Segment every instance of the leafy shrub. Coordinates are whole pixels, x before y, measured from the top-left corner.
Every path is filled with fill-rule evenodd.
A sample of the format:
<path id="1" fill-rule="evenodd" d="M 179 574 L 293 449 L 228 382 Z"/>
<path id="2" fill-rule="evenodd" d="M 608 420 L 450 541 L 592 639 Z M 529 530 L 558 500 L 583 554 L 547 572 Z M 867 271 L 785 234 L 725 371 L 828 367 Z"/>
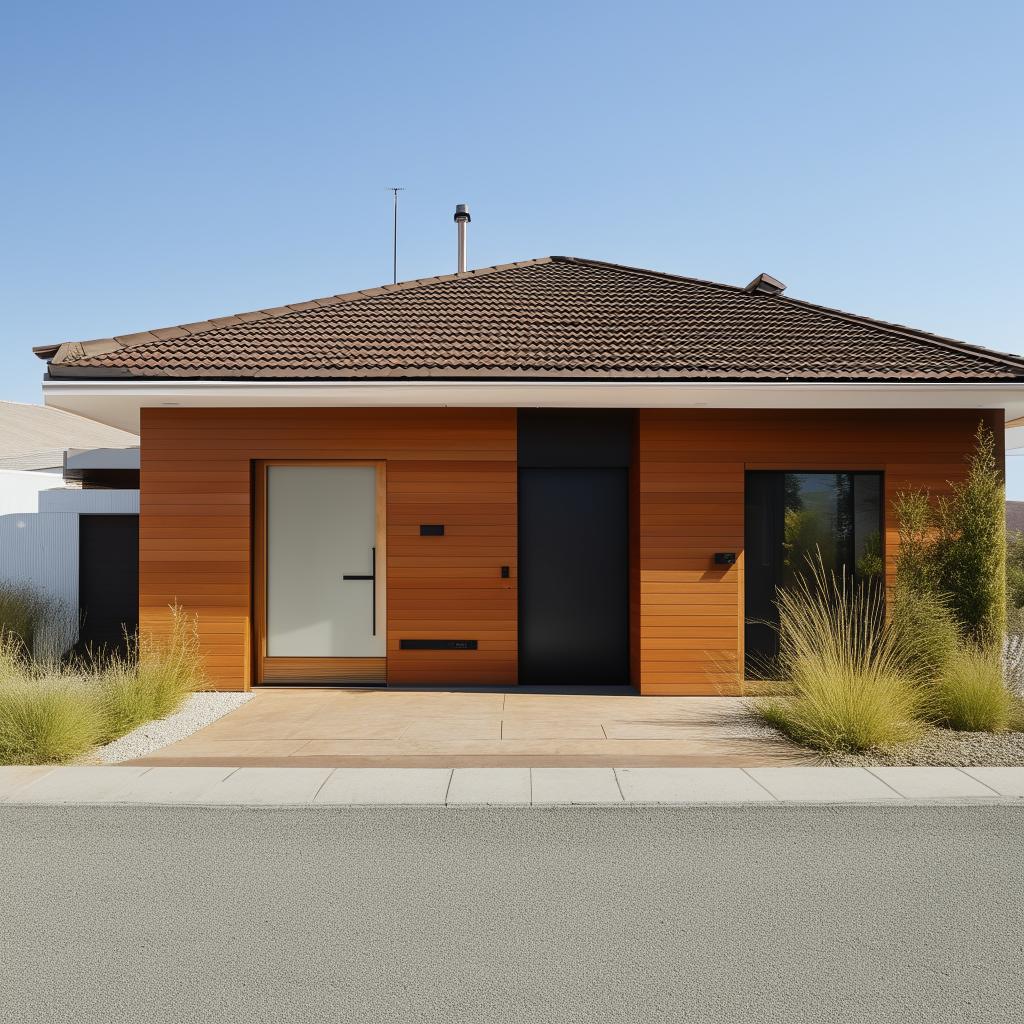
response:
<path id="1" fill-rule="evenodd" d="M 800 574 L 792 587 L 778 592 L 780 662 L 788 672 L 793 696 L 757 699 L 751 703 L 756 713 L 798 742 L 826 751 L 857 751 L 912 740 L 921 730 L 919 716 L 925 691 L 908 676 L 906 667 L 915 657 L 903 632 L 886 628 L 881 587 L 857 582 L 827 571 L 819 559 L 806 575 Z"/>
<path id="2" fill-rule="evenodd" d="M 934 682 L 934 699 L 931 705 L 932 715 L 936 723 L 955 730 L 972 731 L 1003 732 L 1021 725 L 1021 700 L 1009 689 L 1004 680 L 1002 657 L 998 650 L 965 646 L 956 652 Z"/>
<path id="3" fill-rule="evenodd" d="M 947 603 L 965 638 L 977 644 L 999 644 L 1006 625 L 1006 572 L 1005 491 L 995 455 L 995 436 L 981 422 L 977 431 L 965 481 L 950 484 L 950 494 L 933 500 L 927 492 L 913 491 L 897 495 L 896 512 L 899 524 L 900 546 L 897 556 L 897 578 L 901 586 L 917 594 L 936 593 Z"/>
<path id="4" fill-rule="evenodd" d="M 939 498 L 937 509 L 939 535 L 936 545 L 942 591 L 949 595 L 951 607 L 969 638 L 979 643 L 1001 643 L 1005 625 L 1005 490 L 995 455 L 995 438 L 990 430 L 980 423 L 976 436 L 975 450 L 970 458 L 967 480 L 952 486 L 951 496 Z"/>
<path id="5" fill-rule="evenodd" d="M 1008 632 L 1022 633 L 1024 602 L 1024 534 L 1020 531 L 1013 531 L 1007 534 L 1006 547 L 1006 572 L 1007 628 Z"/>
<path id="6" fill-rule="evenodd" d="M 896 575 L 900 586 L 905 592 L 919 594 L 932 593 L 939 589 L 939 571 L 933 551 L 935 527 L 935 513 L 928 493 L 918 490 L 897 493 L 894 505 L 898 526 L 899 540 L 896 562 Z"/>

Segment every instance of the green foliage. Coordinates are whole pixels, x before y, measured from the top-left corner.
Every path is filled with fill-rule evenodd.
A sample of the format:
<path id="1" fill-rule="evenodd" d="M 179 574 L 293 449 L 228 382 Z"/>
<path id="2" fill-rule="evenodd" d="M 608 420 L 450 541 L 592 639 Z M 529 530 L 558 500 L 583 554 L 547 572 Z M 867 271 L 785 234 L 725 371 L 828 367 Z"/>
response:
<path id="1" fill-rule="evenodd" d="M 75 685 L 63 676 L 36 678 L 0 688 L 0 764 L 34 764 L 63 763 L 81 756 L 94 745 L 98 727 L 98 717 L 95 706 Z"/>
<path id="2" fill-rule="evenodd" d="M 886 628 L 881 589 L 868 583 L 856 583 L 828 571 L 820 559 L 789 588 L 778 592 L 780 661 L 791 682 L 793 697 L 754 699 L 754 711 L 798 742 L 824 751 L 856 751 L 908 741 L 919 734 L 923 691 L 905 668 L 914 658 L 902 632 Z"/>
<path id="3" fill-rule="evenodd" d="M 968 637 L 977 643 L 992 644 L 1001 642 L 1005 626 L 1005 490 L 995 455 L 995 437 L 981 423 L 977 431 L 975 449 L 970 459 L 968 476 L 964 482 L 952 485 L 952 495 L 938 499 L 937 512 L 939 532 L 936 548 L 942 590 L 949 595 L 950 606 Z"/>
<path id="4" fill-rule="evenodd" d="M 25 642 L 21 636 L 5 630 L 0 630 L 0 764 L 28 764 L 61 763 L 78 757 L 92 746 L 98 725 L 98 715 L 90 693 L 70 674 L 46 665 L 33 665 L 27 656 Z"/>
<path id="5" fill-rule="evenodd" d="M 823 563 L 826 569 L 834 570 L 834 551 L 835 547 L 831 524 L 813 509 L 801 507 L 794 507 L 785 509 L 783 525 L 783 563 L 788 572 L 794 574 L 802 572 L 808 553 L 816 553 Z"/>
<path id="6" fill-rule="evenodd" d="M 1007 535 L 1006 548 L 1006 573 L 1008 617 L 1013 611 L 1024 609 L 1024 534 L 1020 531 L 1013 531 Z M 1014 629 L 1008 622 L 1008 632 L 1019 632 L 1019 629 Z"/>
<path id="7" fill-rule="evenodd" d="M 884 572 L 884 562 L 882 550 L 881 535 L 879 531 L 874 531 L 864 538 L 863 550 L 858 558 L 856 568 L 859 578 L 866 580 L 871 578 L 880 579 Z"/>
<path id="8" fill-rule="evenodd" d="M 204 679 L 196 619 L 187 615 L 176 605 L 170 608 L 171 617 L 170 628 L 166 635 L 142 634 L 137 647 L 137 672 L 141 682 L 151 695 L 153 718 L 165 717 L 178 708 L 188 694 L 203 687 Z"/>
<path id="9" fill-rule="evenodd" d="M 187 618 L 178 607 L 173 607 L 169 635 L 159 638 L 146 633 L 135 643 L 129 657 L 111 657 L 100 672 L 97 688 L 97 698 L 103 725 L 98 742 L 107 743 L 148 721 L 166 717 L 177 709 L 189 694 L 202 684 L 202 675 L 198 641 L 194 621 Z"/>
<path id="10" fill-rule="evenodd" d="M 900 586 L 907 592 L 922 594 L 935 591 L 938 586 L 938 568 L 933 553 L 934 513 L 929 496 L 926 492 L 914 490 L 898 493 L 895 500 L 895 514 L 898 522 L 899 540 L 896 563 L 897 577 Z"/>
<path id="11" fill-rule="evenodd" d="M 978 644 L 999 644 L 1006 626 L 1005 491 L 995 455 L 995 436 L 981 422 L 977 432 L 966 479 L 950 485 L 950 494 L 933 501 L 926 492 L 914 491 L 897 495 L 896 512 L 899 524 L 900 546 L 897 557 L 897 578 L 900 588 L 919 594 L 940 594 L 955 618 L 965 639 Z"/>
<path id="12" fill-rule="evenodd" d="M 1005 684 L 1001 652 L 989 646 L 983 648 L 964 646 L 954 653 L 935 680 L 931 706 L 931 716 L 936 723 L 951 729 L 967 731 L 1003 732 L 1021 725 L 1021 703 Z"/>
<path id="13" fill-rule="evenodd" d="M 62 763 L 78 758 L 94 746 L 111 741 L 152 719 L 165 717 L 179 707 L 189 692 L 203 685 L 195 623 L 173 607 L 170 633 L 162 637 L 144 635 L 133 644 L 129 657 L 114 657 L 98 668 L 32 661 L 21 637 L 0 630 L 0 764 Z"/>
<path id="14" fill-rule="evenodd" d="M 59 605 L 30 586 L 18 583 L 0 582 L 0 630 L 18 639 L 26 651 L 30 653 L 36 649 L 37 642 L 49 621 L 59 613 Z"/>
<path id="15" fill-rule="evenodd" d="M 910 679 L 926 684 L 934 680 L 956 653 L 960 645 L 959 628 L 955 617 L 942 597 L 930 591 L 915 591 L 902 582 L 897 584 L 891 597 L 888 628 L 900 635 L 899 646 L 904 658 L 902 667 Z"/>

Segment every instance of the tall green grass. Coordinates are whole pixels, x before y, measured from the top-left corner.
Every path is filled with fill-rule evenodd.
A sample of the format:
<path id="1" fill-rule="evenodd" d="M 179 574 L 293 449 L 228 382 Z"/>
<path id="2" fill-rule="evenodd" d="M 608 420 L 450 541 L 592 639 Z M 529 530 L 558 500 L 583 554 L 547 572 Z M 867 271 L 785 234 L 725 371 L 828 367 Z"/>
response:
<path id="1" fill-rule="evenodd" d="M 811 564 L 807 573 L 798 575 L 794 585 L 777 593 L 780 664 L 790 680 L 791 696 L 755 699 L 752 705 L 757 714 L 798 742 L 825 751 L 859 751 L 913 740 L 921 733 L 921 714 L 926 698 L 921 685 L 906 669 L 916 657 L 904 631 L 886 629 L 882 588 L 872 584 L 859 584 L 826 570 L 819 559 Z"/>
<path id="2" fill-rule="evenodd" d="M 107 659 L 97 679 L 97 701 L 103 724 L 101 743 L 109 742 L 148 721 L 166 717 L 177 709 L 189 694 L 200 687 L 202 679 L 201 659 L 195 623 L 176 606 L 171 609 L 171 628 L 166 636 L 142 634 L 130 642 L 128 656 L 114 655 Z"/>
<path id="3" fill-rule="evenodd" d="M 83 754 L 94 744 L 100 718 L 95 703 L 79 679 L 57 665 L 45 662 L 34 664 L 25 636 L 0 626 L 0 764 L 36 764 L 65 762 Z"/>
<path id="4" fill-rule="evenodd" d="M 1003 732 L 1024 727 L 1021 700 L 1006 684 L 1001 650 L 964 646 L 955 652 L 935 678 L 930 709 L 932 719 L 938 724 L 954 730 L 966 731 Z"/>
<path id="5" fill-rule="evenodd" d="M 75 639 L 70 633 L 73 617 L 62 602 L 44 594 L 27 583 L 0 581 L 0 631 L 17 638 L 29 655 L 39 657 L 59 657 L 70 647 Z"/>
<path id="6" fill-rule="evenodd" d="M 108 743 L 150 720 L 165 717 L 177 709 L 189 693 L 204 686 L 195 621 L 173 607 L 169 634 L 159 637 L 146 634 L 132 640 L 128 656 L 114 656 L 101 663 L 90 665 L 35 661 L 22 638 L 0 628 L 0 764 L 28 764 L 61 763 L 77 759 L 97 745 Z"/>

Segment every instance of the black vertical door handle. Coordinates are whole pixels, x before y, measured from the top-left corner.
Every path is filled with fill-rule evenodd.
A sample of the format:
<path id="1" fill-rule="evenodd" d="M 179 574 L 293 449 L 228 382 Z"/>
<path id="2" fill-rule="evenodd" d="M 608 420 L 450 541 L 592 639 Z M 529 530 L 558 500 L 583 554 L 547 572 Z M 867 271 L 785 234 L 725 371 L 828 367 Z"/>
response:
<path id="1" fill-rule="evenodd" d="M 372 603 L 371 612 L 371 635 L 376 636 L 376 546 L 371 547 L 371 574 L 346 574 L 341 578 L 346 581 L 371 581 L 371 599 Z"/>

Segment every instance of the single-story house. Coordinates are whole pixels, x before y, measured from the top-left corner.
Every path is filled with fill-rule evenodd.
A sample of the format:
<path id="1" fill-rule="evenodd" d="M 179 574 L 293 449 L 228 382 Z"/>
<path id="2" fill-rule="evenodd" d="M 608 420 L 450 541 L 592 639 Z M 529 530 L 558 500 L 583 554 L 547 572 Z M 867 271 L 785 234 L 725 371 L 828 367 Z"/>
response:
<path id="1" fill-rule="evenodd" d="M 217 687 L 234 690 L 269 684 L 375 683 L 407 686 L 630 683 L 646 695 L 729 692 L 772 651 L 773 594 L 818 546 L 828 564 L 864 578 L 892 579 L 897 538 L 891 500 L 901 488 L 942 488 L 962 475 L 980 421 L 1002 442 L 1005 420 L 1024 415 L 1024 359 L 792 298 L 767 274 L 739 287 L 584 259 L 549 256 L 141 333 L 44 347 L 46 404 L 141 434 L 140 613 L 143 627 L 160 627 L 174 602 L 197 615 L 208 670 Z"/>

